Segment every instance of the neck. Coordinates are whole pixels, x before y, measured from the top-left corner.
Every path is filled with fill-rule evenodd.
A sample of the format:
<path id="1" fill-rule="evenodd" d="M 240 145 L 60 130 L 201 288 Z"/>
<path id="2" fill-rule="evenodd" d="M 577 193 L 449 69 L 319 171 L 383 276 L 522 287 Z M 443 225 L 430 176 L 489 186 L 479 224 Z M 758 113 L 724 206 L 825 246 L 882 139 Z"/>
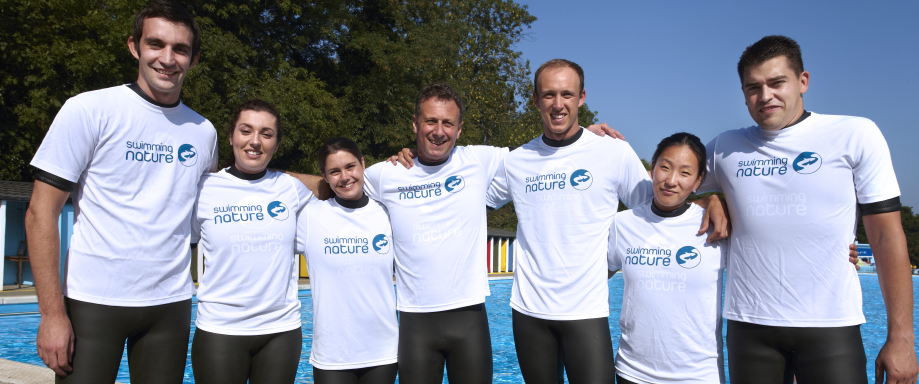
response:
<path id="1" fill-rule="evenodd" d="M 139 87 L 143 92 L 151 97 L 155 102 L 167 105 L 169 105 L 178 103 L 180 96 L 180 88 L 174 92 L 166 93 L 156 91 L 152 89 L 146 81 L 139 75 L 138 78 L 137 83 Z"/>
<path id="2" fill-rule="evenodd" d="M 578 124 L 574 124 L 568 128 L 564 131 L 559 133 L 552 132 L 549 128 L 544 126 L 544 136 L 549 139 L 559 141 L 567 139 L 572 137 L 577 134 L 581 129 Z"/>
<path id="3" fill-rule="evenodd" d="M 554 140 L 548 137 L 544 134 L 542 137 L 544 143 L 551 147 L 564 147 L 572 144 L 576 142 L 582 135 L 584 130 L 579 127 L 577 131 L 571 136 L 567 138 L 560 140 Z"/>
<path id="4" fill-rule="evenodd" d="M 335 199 L 338 204 L 346 208 L 353 209 L 361 208 L 365 206 L 369 203 L 369 198 L 362 191 L 361 194 L 353 199 L 346 199 L 342 198 L 338 195 L 335 196 Z"/>
<path id="5" fill-rule="evenodd" d="M 797 124 L 803 121 L 811 115 L 811 113 L 805 110 L 802 110 L 801 114 L 800 114 L 794 119 L 792 123 L 784 127 L 783 129 L 788 128 Z"/>
<path id="6" fill-rule="evenodd" d="M 676 217 L 682 215 L 692 205 L 684 201 L 683 203 L 677 206 L 673 207 L 665 207 L 661 206 L 656 198 L 655 198 L 651 207 L 652 212 L 656 215 L 662 217 Z"/>
<path id="7" fill-rule="evenodd" d="M 253 180 L 257 180 L 265 176 L 267 169 L 263 169 L 255 173 L 252 173 L 240 170 L 235 163 L 227 169 L 228 173 L 238 178 L 251 181 Z"/>
<path id="8" fill-rule="evenodd" d="M 449 153 L 448 156 L 442 159 L 438 160 L 430 160 L 426 159 L 424 155 L 423 155 L 419 152 L 417 160 L 423 165 L 430 166 L 436 166 L 441 165 L 445 163 L 449 160 Z M 451 151 L 452 153 L 452 148 Z"/>

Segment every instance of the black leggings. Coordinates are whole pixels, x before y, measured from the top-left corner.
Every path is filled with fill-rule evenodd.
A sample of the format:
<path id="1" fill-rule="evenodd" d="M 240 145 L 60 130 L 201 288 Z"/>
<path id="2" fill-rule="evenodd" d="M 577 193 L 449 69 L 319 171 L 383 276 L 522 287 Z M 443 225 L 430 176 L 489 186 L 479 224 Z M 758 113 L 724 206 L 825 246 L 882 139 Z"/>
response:
<path id="1" fill-rule="evenodd" d="M 859 326 L 823 328 L 783 327 L 767 326 L 728 320 L 727 340 L 730 380 L 732 384 L 767 384 L 792 383 L 795 376 L 799 384 L 829 383 L 844 384 L 867 384 L 866 357 Z"/>
<path id="2" fill-rule="evenodd" d="M 401 312 L 399 333 L 398 364 L 400 384 L 429 384 L 442 382 L 445 362 L 450 384 L 483 384 L 492 382 L 493 372 L 492 349 L 485 304 L 476 305 L 439 312 L 423 313 Z"/>
<path id="3" fill-rule="evenodd" d="M 131 383 L 143 384 L 160 383 L 182 383 L 184 374 L 191 317 L 191 300 L 146 307 L 125 307 L 94 304 L 64 297 L 64 303 L 74 331 L 75 340 L 71 374 L 64 378 L 56 377 L 56 383 L 115 383 L 126 341 Z"/>
<path id="4" fill-rule="evenodd" d="M 198 328 L 195 333 L 192 345 L 192 364 L 195 382 L 199 384 L 242 384 L 277 383 L 293 383 L 296 378 L 302 343 L 301 328 L 274 334 L 243 336 L 225 335 L 208 332 Z"/>
<path id="5" fill-rule="evenodd" d="M 617 375 L 616 378 L 616 384 L 637 384 L 637 383 L 630 381 L 627 379 L 626 379 L 619 375 Z"/>
<path id="6" fill-rule="evenodd" d="M 522 375 L 527 384 L 564 383 L 563 375 L 566 371 L 569 383 L 574 384 L 588 383 L 593 384 L 613 384 L 615 379 L 614 356 L 607 317 L 581 320 L 546 320 L 528 316 L 513 309 L 513 328 L 515 345 Z"/>
<path id="7" fill-rule="evenodd" d="M 392 364 L 361 368 L 356 369 L 336 370 L 326 370 L 313 367 L 314 384 L 391 384 L 395 383 L 397 372 L 397 362 Z"/>

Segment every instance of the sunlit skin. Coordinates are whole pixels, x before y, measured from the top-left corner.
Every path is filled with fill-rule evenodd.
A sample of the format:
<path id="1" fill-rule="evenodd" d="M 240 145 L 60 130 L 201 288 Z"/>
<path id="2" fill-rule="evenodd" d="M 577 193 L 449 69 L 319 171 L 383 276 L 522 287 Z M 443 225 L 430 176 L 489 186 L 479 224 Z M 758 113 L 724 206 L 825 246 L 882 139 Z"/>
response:
<path id="1" fill-rule="evenodd" d="M 554 140 L 562 140 L 574 136 L 579 129 L 578 120 L 578 108 L 586 101 L 586 91 L 580 88 L 580 79 L 575 70 L 569 67 L 547 69 L 540 74 L 533 97 L 533 102 L 539 111 L 543 122 L 544 134 L 547 138 Z"/>
<path id="2" fill-rule="evenodd" d="M 277 119 L 271 113 L 259 111 L 246 110 L 241 112 L 229 141 L 234 154 L 236 168 L 245 173 L 255 174 L 265 170 L 273 155 L 277 151 L 279 144 L 277 140 Z"/>
<path id="3" fill-rule="evenodd" d="M 340 199 L 353 201 L 361 199 L 364 195 L 363 190 L 363 176 L 365 168 L 363 158 L 359 159 L 349 152 L 341 150 L 331 154 L 326 159 L 325 169 L 322 170 L 322 178 L 329 184 L 333 191 Z"/>
<path id="4" fill-rule="evenodd" d="M 444 160 L 448 158 L 462 130 L 463 123 L 460 119 L 460 110 L 454 101 L 431 98 L 420 104 L 419 114 L 413 117 L 413 130 L 416 136 L 418 156 L 425 161 L 434 162 Z"/>
<path id="5" fill-rule="evenodd" d="M 807 92 L 809 81 L 809 73 L 805 70 L 799 75 L 795 75 L 785 56 L 779 56 L 766 61 L 757 66 L 745 68 L 742 87 L 749 113 L 754 120 L 762 129 L 771 131 L 780 130 L 794 123 L 804 113 L 803 100 L 803 94 Z"/>
<path id="6" fill-rule="evenodd" d="M 142 90 L 157 102 L 165 104 L 174 104 L 179 100 L 182 84 L 189 70 L 195 66 L 200 55 L 192 56 L 193 33 L 188 27 L 180 23 L 173 23 L 162 18 L 146 18 L 144 22 L 141 40 L 136 48 L 133 36 L 128 38 L 127 44 L 132 54 L 139 61 L 139 72 L 137 83 Z"/>
<path id="7" fill-rule="evenodd" d="M 698 188 L 702 180 L 698 166 L 698 159 L 695 153 L 686 145 L 674 145 L 665 149 L 654 163 L 652 173 L 652 181 L 654 197 L 653 202 L 657 208 L 663 211 L 672 211 L 683 205 L 692 192 Z"/>

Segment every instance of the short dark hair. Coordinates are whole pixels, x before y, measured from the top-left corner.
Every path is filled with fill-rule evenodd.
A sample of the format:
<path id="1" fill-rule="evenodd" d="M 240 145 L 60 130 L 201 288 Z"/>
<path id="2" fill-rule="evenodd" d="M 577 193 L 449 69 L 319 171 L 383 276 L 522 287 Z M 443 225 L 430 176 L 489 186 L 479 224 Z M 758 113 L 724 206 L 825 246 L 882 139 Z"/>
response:
<path id="1" fill-rule="evenodd" d="M 200 51 L 201 41 L 199 29 L 192 14 L 184 7 L 175 1 L 167 0 L 151 0 L 134 18 L 132 37 L 136 48 L 139 52 L 139 45 L 142 37 L 144 20 L 150 18 L 162 18 L 174 23 L 179 23 L 184 25 L 190 29 L 193 35 L 192 48 L 192 57 L 196 56 Z"/>
<path id="2" fill-rule="evenodd" d="M 802 56 L 799 44 L 794 40 L 788 37 L 779 35 L 772 35 L 764 37 L 755 43 L 747 47 L 741 56 L 737 66 L 738 73 L 743 84 L 744 80 L 744 72 L 746 67 L 759 65 L 767 61 L 776 57 L 782 56 L 786 57 L 790 67 L 794 72 L 796 76 L 800 76 L 804 69 Z"/>
<path id="3" fill-rule="evenodd" d="M 580 85 L 579 93 L 584 90 L 584 72 L 581 66 L 571 61 L 563 59 L 553 59 L 542 64 L 535 73 L 533 86 L 534 86 L 533 92 L 538 95 L 538 80 L 543 71 L 547 69 L 571 68 L 579 75 Z"/>
<path id="4" fill-rule="evenodd" d="M 453 101 L 458 107 L 460 114 L 458 123 L 463 121 L 464 109 L 464 105 L 461 97 L 455 89 L 444 83 L 434 83 L 421 88 L 416 101 L 414 114 L 416 118 L 421 114 L 421 104 L 432 98 L 445 101 Z"/>
<path id="5" fill-rule="evenodd" d="M 699 174 L 698 178 L 703 180 L 706 175 L 706 152 L 705 147 L 697 136 L 685 132 L 681 132 L 672 135 L 662 140 L 658 145 L 652 157 L 651 165 L 653 170 L 653 168 L 660 155 L 667 149 L 674 146 L 686 146 L 694 153 L 697 158 L 698 164 Z"/>
<path id="6" fill-rule="evenodd" d="M 325 142 L 318 150 L 318 160 L 321 173 L 325 174 L 325 169 L 327 157 L 340 151 L 345 151 L 351 154 L 360 161 L 363 157 L 358 145 L 353 141 L 344 137 L 335 137 Z"/>

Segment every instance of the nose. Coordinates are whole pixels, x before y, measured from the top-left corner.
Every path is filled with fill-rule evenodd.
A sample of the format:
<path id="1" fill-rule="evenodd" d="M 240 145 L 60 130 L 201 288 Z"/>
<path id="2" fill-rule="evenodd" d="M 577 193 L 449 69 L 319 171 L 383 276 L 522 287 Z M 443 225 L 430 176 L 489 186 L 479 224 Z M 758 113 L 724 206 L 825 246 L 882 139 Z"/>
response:
<path id="1" fill-rule="evenodd" d="M 176 55 L 171 46 L 167 46 L 163 51 L 163 55 L 161 57 L 160 62 L 165 66 L 173 66 L 176 62 L 175 57 Z"/>
<path id="2" fill-rule="evenodd" d="M 561 97 L 556 97 L 553 102 L 552 106 L 555 110 L 559 110 L 563 109 L 564 105 L 563 101 Z"/>
<path id="3" fill-rule="evenodd" d="M 251 134 L 248 141 L 250 146 L 254 148 L 256 148 L 260 147 L 261 141 L 261 135 L 257 133 L 253 133 L 255 134 Z"/>
<path id="4" fill-rule="evenodd" d="M 667 176 L 665 177 L 664 181 L 667 186 L 675 186 L 677 183 L 677 174 L 676 172 L 672 172 Z"/>

